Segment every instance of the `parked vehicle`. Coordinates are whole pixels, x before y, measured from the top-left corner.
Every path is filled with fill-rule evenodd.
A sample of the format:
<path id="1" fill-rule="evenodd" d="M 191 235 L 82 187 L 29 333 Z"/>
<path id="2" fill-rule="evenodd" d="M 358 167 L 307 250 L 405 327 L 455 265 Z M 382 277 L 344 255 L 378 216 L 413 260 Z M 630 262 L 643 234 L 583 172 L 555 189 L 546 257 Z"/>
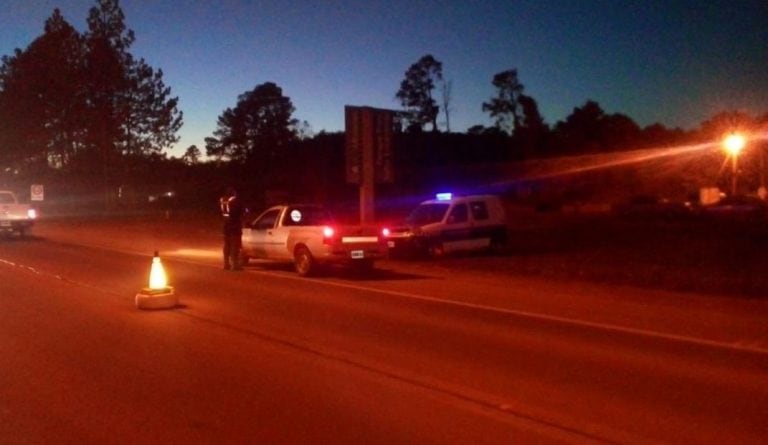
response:
<path id="1" fill-rule="evenodd" d="M 29 205 L 20 202 L 14 192 L 6 190 L 0 190 L 0 233 L 11 233 L 16 232 L 22 237 L 26 235 L 31 229 L 34 224 L 37 217 L 37 212 Z"/>
<path id="2" fill-rule="evenodd" d="M 721 219 L 749 221 L 765 221 L 768 217 L 768 203 L 764 200 L 756 196 L 740 195 L 726 196 L 717 203 L 701 207 L 701 212 L 705 217 Z"/>
<path id="3" fill-rule="evenodd" d="M 322 206 L 297 204 L 274 206 L 261 213 L 253 222 L 243 229 L 242 240 L 242 257 L 244 265 L 251 258 L 282 262 L 292 262 L 300 276 L 308 276 L 315 273 L 319 265 L 334 263 L 343 263 L 362 271 L 368 271 L 374 267 L 374 261 L 387 255 L 383 237 L 375 227 L 341 226 L 335 223 L 329 211 Z"/>
<path id="4" fill-rule="evenodd" d="M 676 219 L 692 215 L 692 207 L 690 203 L 673 201 L 665 198 L 653 195 L 635 195 L 626 201 L 613 206 L 613 213 L 623 218 L 644 220 L 651 219 L 657 220 L 662 219 Z"/>
<path id="5" fill-rule="evenodd" d="M 493 195 L 454 196 L 450 194 L 438 194 L 435 199 L 422 202 L 406 219 L 405 224 L 391 229 L 387 239 L 388 251 L 394 256 L 424 253 L 435 256 L 458 251 L 481 250 L 498 251 L 507 243 L 507 226 L 505 214 L 500 199 Z"/>

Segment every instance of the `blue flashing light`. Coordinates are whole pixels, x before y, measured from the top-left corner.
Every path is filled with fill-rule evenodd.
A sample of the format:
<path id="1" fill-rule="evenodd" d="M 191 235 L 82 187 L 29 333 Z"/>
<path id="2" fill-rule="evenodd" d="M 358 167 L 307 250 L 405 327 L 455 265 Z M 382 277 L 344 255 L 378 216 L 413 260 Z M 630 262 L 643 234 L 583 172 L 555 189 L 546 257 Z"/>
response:
<path id="1" fill-rule="evenodd" d="M 437 193 L 436 195 L 436 199 L 440 201 L 447 201 L 452 199 L 452 193 L 448 192 L 444 192 L 442 193 Z"/>

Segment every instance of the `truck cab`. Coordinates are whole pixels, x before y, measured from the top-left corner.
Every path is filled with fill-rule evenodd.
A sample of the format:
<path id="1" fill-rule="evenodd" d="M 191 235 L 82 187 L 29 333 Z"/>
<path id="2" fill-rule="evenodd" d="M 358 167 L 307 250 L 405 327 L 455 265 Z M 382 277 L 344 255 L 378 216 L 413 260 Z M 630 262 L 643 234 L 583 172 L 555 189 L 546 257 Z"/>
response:
<path id="1" fill-rule="evenodd" d="M 11 233 L 16 232 L 22 237 L 26 235 L 31 229 L 37 217 L 37 211 L 27 204 L 21 203 L 14 192 L 6 190 L 0 190 L 0 233 Z"/>

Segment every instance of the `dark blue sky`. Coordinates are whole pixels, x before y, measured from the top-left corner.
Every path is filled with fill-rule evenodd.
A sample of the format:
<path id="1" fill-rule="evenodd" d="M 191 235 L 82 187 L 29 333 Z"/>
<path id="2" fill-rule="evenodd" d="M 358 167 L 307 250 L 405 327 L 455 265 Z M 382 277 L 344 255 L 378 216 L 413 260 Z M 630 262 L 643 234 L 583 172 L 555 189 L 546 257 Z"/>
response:
<path id="1" fill-rule="evenodd" d="M 343 106 L 349 104 L 399 109 L 394 96 L 407 68 L 428 52 L 443 62 L 444 76 L 452 81 L 451 130 L 462 131 L 475 124 L 492 125 L 480 105 L 495 93 L 490 81 L 497 72 L 516 67 L 527 94 L 535 98 L 546 121 L 552 125 L 592 98 L 608 113 L 625 113 L 641 125 L 659 122 L 671 127 L 693 128 L 717 112 L 740 109 L 754 115 L 768 112 L 768 0 L 647 0 L 367 1 L 121 0 L 127 26 L 135 31 L 137 39 L 131 52 L 164 71 L 166 83 L 178 97 L 186 119 L 175 156 L 192 143 L 204 148 L 203 138 L 211 134 L 223 109 L 235 106 L 238 95 L 270 80 L 278 84 L 295 105 L 295 118 L 308 121 L 314 132 L 343 130 Z M 83 32 L 92 0 L 0 0 L 0 54 L 8 55 L 17 47 L 24 48 L 42 32 L 44 22 L 57 6 L 72 25 Z"/>

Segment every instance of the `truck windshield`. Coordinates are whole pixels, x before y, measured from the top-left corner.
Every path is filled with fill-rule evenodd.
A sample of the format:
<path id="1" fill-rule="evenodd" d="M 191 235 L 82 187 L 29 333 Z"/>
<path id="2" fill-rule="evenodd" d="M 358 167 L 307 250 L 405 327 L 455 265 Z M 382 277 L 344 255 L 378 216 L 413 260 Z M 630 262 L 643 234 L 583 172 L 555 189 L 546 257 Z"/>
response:
<path id="1" fill-rule="evenodd" d="M 283 226 L 310 226 L 329 225 L 334 223 L 329 213 L 325 208 L 316 206 L 292 206 L 287 211 L 283 218 Z"/>
<path id="2" fill-rule="evenodd" d="M 409 216 L 406 220 L 409 224 L 416 225 L 418 226 L 442 221 L 450 205 L 447 203 L 429 203 L 419 205 Z"/>

